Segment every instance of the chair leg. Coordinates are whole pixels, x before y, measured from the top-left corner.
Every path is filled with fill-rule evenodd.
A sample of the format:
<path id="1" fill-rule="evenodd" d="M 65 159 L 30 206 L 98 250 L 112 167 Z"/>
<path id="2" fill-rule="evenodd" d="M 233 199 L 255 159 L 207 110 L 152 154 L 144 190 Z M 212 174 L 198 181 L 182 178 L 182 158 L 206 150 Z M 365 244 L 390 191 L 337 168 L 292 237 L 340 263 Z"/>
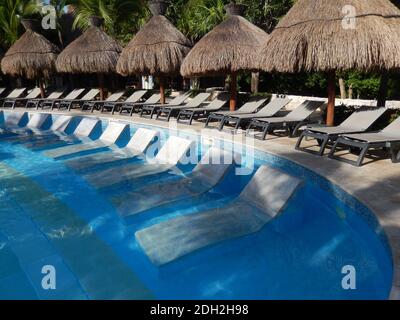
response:
<path id="1" fill-rule="evenodd" d="M 218 129 L 220 131 L 222 131 L 225 125 L 226 120 L 224 117 L 220 122 Z"/>
<path id="2" fill-rule="evenodd" d="M 362 149 L 358 158 L 357 163 L 356 161 L 356 166 L 361 167 L 364 159 L 369 149 L 369 145 L 367 143 Z"/>
<path id="3" fill-rule="evenodd" d="M 270 125 L 269 123 L 268 123 L 264 125 L 264 128 L 262 133 L 261 140 L 266 140 L 266 136 L 267 136 L 269 131 Z"/>
<path id="4" fill-rule="evenodd" d="M 189 125 L 193 125 L 192 124 L 195 114 L 193 111 L 190 116 L 189 123 Z"/>
<path id="5" fill-rule="evenodd" d="M 132 117 L 134 112 L 134 106 L 131 106 L 130 116 Z"/>
<path id="6" fill-rule="evenodd" d="M 306 136 L 306 132 L 302 132 L 302 133 L 298 139 L 298 140 L 295 146 L 295 150 L 300 150 L 298 151 L 302 150 L 301 145 L 301 144 L 303 140 Z"/>
<path id="7" fill-rule="evenodd" d="M 322 141 L 319 152 L 317 153 L 321 156 L 323 156 L 325 152 L 326 147 L 329 141 L 329 135 L 326 135 Z"/>
<path id="8" fill-rule="evenodd" d="M 393 163 L 400 163 L 400 146 L 391 146 L 390 151 L 391 155 L 391 159 Z"/>

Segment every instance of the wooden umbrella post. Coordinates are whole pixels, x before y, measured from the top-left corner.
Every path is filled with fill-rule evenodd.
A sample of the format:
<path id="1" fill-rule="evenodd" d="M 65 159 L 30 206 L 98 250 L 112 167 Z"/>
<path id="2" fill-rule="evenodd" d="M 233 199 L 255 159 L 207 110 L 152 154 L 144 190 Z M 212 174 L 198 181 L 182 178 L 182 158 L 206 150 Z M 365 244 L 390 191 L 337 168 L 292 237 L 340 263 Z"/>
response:
<path id="1" fill-rule="evenodd" d="M 160 102 L 161 104 L 165 104 L 166 101 L 165 96 L 165 80 L 163 76 L 161 76 L 159 77 L 160 87 Z"/>
<path id="2" fill-rule="evenodd" d="M 104 76 L 103 74 L 99 74 L 98 76 L 99 84 L 100 96 L 100 100 L 104 101 L 106 98 L 106 94 L 104 86 Z"/>
<path id="3" fill-rule="evenodd" d="M 334 71 L 329 71 L 328 76 L 328 100 L 327 113 L 327 117 L 326 122 L 327 126 L 332 126 L 334 125 L 334 121 L 335 103 L 336 94 L 335 90 L 336 86 L 335 80 L 336 82 L 336 72 Z"/>
<path id="4" fill-rule="evenodd" d="M 237 74 L 236 72 L 232 72 L 231 74 L 230 95 L 230 111 L 234 111 L 236 110 L 237 92 Z"/>
<path id="5" fill-rule="evenodd" d="M 39 80 L 39 84 L 40 90 L 41 98 L 45 98 L 45 93 L 44 84 L 44 80 L 42 79 Z"/>

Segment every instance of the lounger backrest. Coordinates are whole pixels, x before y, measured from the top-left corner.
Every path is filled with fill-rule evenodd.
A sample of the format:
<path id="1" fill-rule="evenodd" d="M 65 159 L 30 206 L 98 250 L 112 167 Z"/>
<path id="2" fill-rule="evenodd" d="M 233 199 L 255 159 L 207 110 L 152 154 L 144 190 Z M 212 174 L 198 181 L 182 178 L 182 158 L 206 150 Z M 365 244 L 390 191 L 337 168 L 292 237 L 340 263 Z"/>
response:
<path id="1" fill-rule="evenodd" d="M 51 130 L 53 131 L 64 132 L 66 131 L 73 118 L 72 116 L 59 115 L 54 121 L 50 129 Z"/>
<path id="2" fill-rule="evenodd" d="M 254 206 L 266 214 L 265 218 L 269 220 L 271 217 L 275 217 L 284 209 L 291 197 L 295 192 L 297 188 L 301 185 L 302 181 L 283 172 L 266 166 L 261 166 L 239 196 L 240 199 Z"/>
<path id="3" fill-rule="evenodd" d="M 4 93 L 6 89 L 7 88 L 0 88 L 0 95 Z"/>
<path id="4" fill-rule="evenodd" d="M 195 167 L 192 172 L 191 175 L 197 179 L 201 179 L 201 182 L 213 186 L 217 184 L 223 177 L 227 173 L 230 168 L 240 161 L 240 154 L 235 153 L 231 151 L 225 150 L 215 147 L 211 147 L 203 156 L 200 161 Z"/>
<path id="5" fill-rule="evenodd" d="M 40 129 L 50 117 L 50 114 L 36 113 L 34 115 L 33 113 L 27 125 L 27 127 L 32 128 Z"/>
<path id="6" fill-rule="evenodd" d="M 85 90 L 86 89 L 82 88 L 80 89 L 76 89 L 69 93 L 64 99 L 67 100 L 74 100 L 78 98 Z"/>
<path id="7" fill-rule="evenodd" d="M 100 91 L 97 89 L 91 89 L 91 90 L 83 96 L 81 100 L 84 101 L 90 101 L 94 99 L 99 93 Z"/>
<path id="8" fill-rule="evenodd" d="M 58 90 L 60 91 L 55 91 L 50 94 L 46 99 L 52 100 L 57 99 L 58 99 L 63 95 L 64 91 L 65 90 Z"/>
<path id="9" fill-rule="evenodd" d="M 146 103 L 144 104 L 156 104 L 160 101 L 161 97 L 161 95 L 159 94 L 154 94 L 144 102 Z"/>
<path id="10" fill-rule="evenodd" d="M 27 113 L 25 112 L 11 112 L 13 113 L 8 113 L 5 122 L 6 126 L 19 126 L 25 117 L 27 117 Z"/>
<path id="11" fill-rule="evenodd" d="M 17 98 L 19 97 L 25 92 L 26 88 L 23 88 L 19 89 L 15 89 L 6 97 L 9 98 Z"/>
<path id="12" fill-rule="evenodd" d="M 131 96 L 129 96 L 125 102 L 130 103 L 135 103 L 139 101 L 147 92 L 147 90 L 137 90 L 139 91 L 135 91 Z"/>
<path id="13" fill-rule="evenodd" d="M 161 149 L 158 153 L 155 158 L 158 163 L 168 164 L 175 165 L 183 158 L 190 149 L 193 143 L 193 141 L 178 137 L 169 137 Z"/>
<path id="14" fill-rule="evenodd" d="M 134 134 L 131 139 L 127 146 L 127 148 L 128 148 L 140 153 L 144 153 L 145 151 L 152 142 L 158 137 L 159 137 L 159 132 L 157 131 L 143 128 L 139 128 Z"/>
<path id="15" fill-rule="evenodd" d="M 395 136 L 400 137 L 400 117 L 398 117 L 398 118 L 385 128 L 381 132 L 389 136 Z"/>
<path id="16" fill-rule="evenodd" d="M 27 99 L 34 99 L 40 96 L 41 92 L 40 88 L 35 88 L 24 98 Z"/>
<path id="17" fill-rule="evenodd" d="M 368 129 L 375 121 L 388 110 L 384 107 L 369 107 L 365 106 L 358 109 L 354 112 L 343 122 L 339 125 L 344 128 L 350 128 L 356 130 L 364 131 Z"/>
<path id="18" fill-rule="evenodd" d="M 223 107 L 224 105 L 228 103 L 229 99 L 229 94 L 223 93 L 221 94 L 220 94 L 213 100 L 207 105 L 205 107 L 209 109 L 219 109 Z"/>
<path id="19" fill-rule="evenodd" d="M 267 98 L 253 97 L 241 107 L 238 111 L 242 112 L 243 113 L 254 113 L 258 109 L 268 100 Z"/>
<path id="20" fill-rule="evenodd" d="M 293 120 L 299 121 L 304 120 L 307 118 L 326 102 L 322 101 L 312 100 L 306 100 L 299 106 L 293 111 L 289 113 L 286 117 Z"/>
<path id="21" fill-rule="evenodd" d="M 190 96 L 190 93 L 188 92 L 181 94 L 171 100 L 168 104 L 173 105 L 180 105 L 184 103 Z"/>
<path id="22" fill-rule="evenodd" d="M 96 127 L 96 126 L 101 125 L 101 121 L 97 119 L 87 118 L 83 118 L 77 127 L 74 132 L 74 135 L 85 137 L 86 137 L 90 136 L 93 131 Z"/>
<path id="23" fill-rule="evenodd" d="M 100 137 L 100 140 L 107 141 L 105 142 L 115 143 L 121 136 L 124 132 L 125 130 L 129 130 L 129 125 L 125 123 L 122 123 L 114 121 L 109 121 L 108 125 Z"/>
<path id="24" fill-rule="evenodd" d="M 200 93 L 185 105 L 185 108 L 194 108 L 199 106 L 211 96 L 211 93 Z"/>
<path id="25" fill-rule="evenodd" d="M 125 91 L 119 91 L 121 92 L 117 92 L 113 94 L 106 99 L 107 102 L 116 102 L 124 95 Z"/>
<path id="26" fill-rule="evenodd" d="M 290 103 L 291 99 L 285 98 L 276 98 L 272 100 L 257 113 L 257 116 L 261 116 L 268 117 L 273 116 Z"/>

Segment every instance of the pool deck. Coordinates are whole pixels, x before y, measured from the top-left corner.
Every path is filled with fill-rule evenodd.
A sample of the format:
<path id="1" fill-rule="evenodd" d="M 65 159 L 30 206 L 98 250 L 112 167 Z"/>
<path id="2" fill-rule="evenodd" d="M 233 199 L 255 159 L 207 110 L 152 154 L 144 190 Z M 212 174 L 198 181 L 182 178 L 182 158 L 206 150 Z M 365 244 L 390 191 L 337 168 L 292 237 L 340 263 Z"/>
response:
<path id="1" fill-rule="evenodd" d="M 344 190 L 358 199 L 373 211 L 387 236 L 392 250 L 394 267 L 394 273 L 392 289 L 390 299 L 400 300 L 400 164 L 394 164 L 389 160 L 382 160 L 371 162 L 359 168 L 325 157 L 320 157 L 303 152 L 297 151 L 293 148 L 298 139 L 292 138 L 271 136 L 265 141 L 254 140 L 254 148 L 285 158 L 301 165 L 313 171 L 339 186 Z M 192 126 L 177 123 L 172 119 L 170 123 L 142 118 L 136 115 L 132 117 L 94 113 L 82 113 L 78 111 L 65 112 L 51 111 L 60 114 L 95 116 L 106 119 L 116 119 L 138 124 L 153 125 L 168 129 L 174 129 L 200 134 L 206 138 L 232 141 L 232 132 L 220 132 L 214 129 L 204 130 L 204 123 L 194 122 Z M 37 112 L 31 109 L 27 110 L 19 108 L 14 111 L 22 111 Z M 244 134 L 240 132 L 235 135 L 235 140 Z M 41 112 L 50 113 L 46 110 Z"/>

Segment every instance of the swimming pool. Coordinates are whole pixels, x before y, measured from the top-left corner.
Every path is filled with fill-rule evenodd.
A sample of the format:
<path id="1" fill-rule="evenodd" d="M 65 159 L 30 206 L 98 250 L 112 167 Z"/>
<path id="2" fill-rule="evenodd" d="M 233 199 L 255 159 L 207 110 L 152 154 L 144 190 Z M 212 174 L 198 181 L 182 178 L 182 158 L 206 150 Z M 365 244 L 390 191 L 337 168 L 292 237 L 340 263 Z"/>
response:
<path id="1" fill-rule="evenodd" d="M 0 136 L 0 298 L 38 299 L 388 299 L 392 281 L 392 260 L 385 236 L 371 212 L 355 199 L 313 172 L 279 157 L 257 151 L 242 154 L 242 162 L 247 166 L 255 164 L 250 175 L 237 175 L 235 170 L 229 170 L 219 183 L 209 191 L 151 208 L 141 207 L 134 215 L 130 212 L 136 204 L 133 195 L 140 196 L 136 190 L 154 190 L 155 185 L 173 185 L 190 175 L 194 167 L 192 163 L 179 166 L 179 170 L 148 171 L 153 174 L 124 180 L 118 178 L 124 166 L 146 172 L 150 165 L 142 160 L 126 158 L 105 164 L 81 168 L 71 165 L 79 157 L 96 154 L 113 153 L 107 143 L 94 149 L 71 154 L 54 154 L 55 148 L 67 145 L 80 146 L 79 139 L 61 140 L 52 136 L 26 135 L 21 131 L 18 137 L 4 133 Z M 301 181 L 282 212 L 267 223 L 258 231 L 212 243 L 177 257 L 169 257 L 157 264 L 151 257 L 151 251 L 145 250 L 138 234 L 149 236 L 151 241 L 161 242 L 169 252 L 184 246 L 180 237 L 167 237 L 157 232 L 169 222 L 196 216 L 208 210 L 228 207 L 238 196 L 262 166 L 275 169 Z M 160 134 L 153 144 L 154 157 L 170 136 L 177 135 L 194 141 L 192 152 L 199 158 L 211 148 L 199 137 L 156 128 Z M 56 290 L 45 290 L 42 285 L 42 266 L 54 266 L 56 273 Z M 343 266 L 353 266 L 356 271 L 356 290 L 345 290 L 342 286 Z M 139 127 L 131 123 L 117 141 L 118 147 L 124 147 Z M 94 126 L 90 135 L 96 142 L 108 126 L 106 120 Z M 187 221 L 180 230 L 180 234 L 196 234 L 196 226 Z M 221 143 L 223 148 L 229 149 L 234 147 L 228 143 Z M 153 201 L 157 194 L 148 194 L 149 201 Z M 198 241 L 203 241 L 205 235 L 199 234 Z M 107 183 L 114 178 L 117 183 L 111 185 Z M 47 125 L 48 129 L 55 121 L 55 117 Z M 73 133 L 71 127 L 65 133 Z M 91 143 L 87 138 L 84 143 Z"/>

